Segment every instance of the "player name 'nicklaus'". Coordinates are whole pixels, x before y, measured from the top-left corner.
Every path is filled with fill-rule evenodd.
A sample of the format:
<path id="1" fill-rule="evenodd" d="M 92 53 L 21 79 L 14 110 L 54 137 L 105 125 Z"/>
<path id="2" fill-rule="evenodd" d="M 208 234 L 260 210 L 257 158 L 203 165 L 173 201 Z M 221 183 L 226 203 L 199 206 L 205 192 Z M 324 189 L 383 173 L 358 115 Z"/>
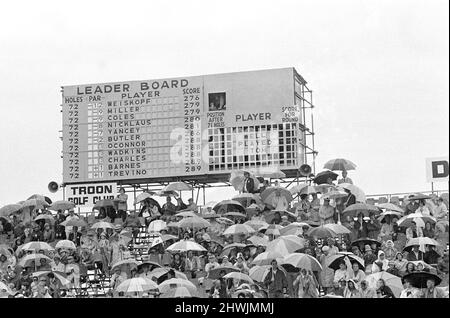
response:
<path id="1" fill-rule="evenodd" d="M 263 121 L 272 119 L 271 118 L 271 113 L 268 112 L 264 113 L 259 113 L 241 114 L 235 115 L 236 122 L 242 121 L 242 122 L 259 120 Z"/>

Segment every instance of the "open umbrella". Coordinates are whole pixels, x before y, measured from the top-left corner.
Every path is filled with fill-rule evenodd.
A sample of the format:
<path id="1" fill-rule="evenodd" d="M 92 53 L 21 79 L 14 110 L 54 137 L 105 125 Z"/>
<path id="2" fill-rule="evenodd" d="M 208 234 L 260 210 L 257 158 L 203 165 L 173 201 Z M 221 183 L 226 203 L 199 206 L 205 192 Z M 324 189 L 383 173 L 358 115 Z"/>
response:
<path id="1" fill-rule="evenodd" d="M 235 267 L 229 266 L 218 266 L 220 267 L 216 267 L 210 270 L 207 277 L 210 279 L 219 279 L 223 277 L 225 275 L 232 272 L 239 272 L 239 269 Z"/>
<path id="2" fill-rule="evenodd" d="M 303 222 L 293 222 L 288 225 L 284 227 L 281 229 L 280 230 L 281 235 L 289 235 L 289 233 L 292 235 L 296 235 L 303 234 L 303 228 L 305 227 L 310 228 L 312 227 L 308 224 Z M 299 233 L 301 232 L 296 230 L 301 230 L 302 233 Z"/>
<path id="3" fill-rule="evenodd" d="M 42 261 L 40 260 L 46 260 L 44 261 L 48 264 L 53 260 L 47 256 L 43 254 L 37 253 L 33 253 L 35 254 L 30 254 L 26 255 L 19 260 L 18 265 L 19 265 L 25 268 L 26 267 L 30 267 L 32 262 L 34 262 L 32 266 L 36 267 L 39 265 L 36 265 Z"/>
<path id="4" fill-rule="evenodd" d="M 420 193 L 419 193 L 417 194 L 416 194 L 408 198 L 409 201 L 416 200 L 424 200 L 431 199 L 431 197 Z"/>
<path id="5" fill-rule="evenodd" d="M 247 241 L 251 242 L 253 245 L 257 246 L 261 246 L 266 247 L 269 242 L 267 238 L 266 240 L 264 237 L 255 236 L 253 236 L 247 239 Z"/>
<path id="6" fill-rule="evenodd" d="M 236 222 L 233 221 L 229 218 L 224 217 L 220 217 L 216 219 L 216 222 L 223 225 L 228 226 L 232 225 Z"/>
<path id="7" fill-rule="evenodd" d="M 338 184 L 337 188 L 341 188 L 349 190 L 355 197 L 356 201 L 359 202 L 365 203 L 366 201 L 366 196 L 363 190 L 360 188 L 352 184 L 348 183 L 340 183 L 342 184 Z"/>
<path id="8" fill-rule="evenodd" d="M 433 217 L 426 215 L 421 214 L 423 213 L 412 213 L 405 216 L 398 220 L 397 224 L 401 227 L 410 227 L 412 223 L 413 222 L 414 222 L 419 226 L 424 225 L 421 227 L 424 227 L 426 222 L 430 222 L 431 224 L 435 224 L 437 220 Z M 421 224 L 417 223 L 420 222 Z"/>
<path id="9" fill-rule="evenodd" d="M 226 229 L 223 233 L 223 235 L 236 235 L 240 234 L 247 235 L 253 234 L 255 231 L 253 228 L 245 224 L 234 224 L 236 225 L 232 225 Z"/>
<path id="10" fill-rule="evenodd" d="M 41 194 L 34 194 L 30 196 L 27 200 L 38 199 L 36 200 L 44 201 L 50 205 L 52 204 L 52 200 L 48 197 Z"/>
<path id="11" fill-rule="evenodd" d="M 360 268 L 361 270 L 365 271 L 365 264 L 363 259 L 351 253 L 339 253 L 334 255 L 333 255 L 328 258 L 327 263 L 328 267 L 333 269 L 334 270 L 340 269 L 339 268 L 339 266 L 342 260 L 347 256 L 351 263 L 352 263 L 356 262 Z"/>
<path id="12" fill-rule="evenodd" d="M 182 182 L 173 182 L 164 187 L 164 188 L 161 190 L 166 192 L 169 191 L 189 191 L 193 189 L 192 186 L 186 183 Z"/>
<path id="13" fill-rule="evenodd" d="M 302 253 L 293 253 L 285 256 L 282 262 L 282 264 L 289 264 L 297 268 L 302 268 L 307 270 L 316 271 L 321 271 L 322 267 L 318 260 L 310 255 Z"/>
<path id="14" fill-rule="evenodd" d="M 176 212 L 175 216 L 180 217 L 198 217 L 198 215 L 192 211 L 181 211 L 177 213 Z"/>
<path id="15" fill-rule="evenodd" d="M 35 221 L 41 220 L 48 221 L 52 224 L 56 223 L 55 222 L 55 218 L 51 215 L 45 214 L 39 214 L 39 215 L 35 217 L 34 221 Z"/>
<path id="16" fill-rule="evenodd" d="M 149 224 L 148 229 L 147 228 L 148 233 L 157 232 L 159 232 L 163 230 L 167 229 L 167 223 L 161 220 L 154 220 Z"/>
<path id="17" fill-rule="evenodd" d="M 191 282 L 188 280 L 176 278 L 172 278 L 172 279 L 165 280 L 165 281 L 161 283 L 158 287 L 161 293 L 165 293 L 169 291 L 169 290 L 173 288 L 184 287 L 188 289 L 189 291 L 194 293 L 197 291 L 197 287 Z"/>
<path id="18" fill-rule="evenodd" d="M 272 205 L 274 198 L 278 195 L 285 198 L 288 203 L 292 201 L 293 199 L 291 192 L 287 189 L 283 187 L 277 186 L 279 187 L 269 187 L 264 190 L 261 194 L 261 198 L 263 202 L 269 205 Z"/>
<path id="19" fill-rule="evenodd" d="M 137 266 L 142 264 L 134 259 L 125 259 L 123 260 L 117 261 L 116 263 L 112 264 L 111 270 L 113 270 L 118 267 L 124 266 L 132 268 L 137 268 Z"/>
<path id="20" fill-rule="evenodd" d="M 348 234 L 352 232 L 344 226 L 340 224 L 325 224 L 324 227 L 327 228 L 331 229 L 334 232 L 339 235 Z"/>
<path id="21" fill-rule="evenodd" d="M 292 193 L 291 194 L 299 193 L 305 188 L 309 187 L 310 185 L 305 183 L 301 183 L 299 184 L 294 186 L 290 189 L 288 190 Z M 316 190 L 313 186 L 313 190 L 316 191 Z"/>
<path id="22" fill-rule="evenodd" d="M 158 289 L 158 284 L 153 281 L 149 279 L 141 277 L 135 277 L 130 279 L 124 280 L 118 287 L 117 285 L 116 291 L 121 292 L 129 293 L 142 292 L 155 289 Z"/>
<path id="23" fill-rule="evenodd" d="M 345 191 L 337 190 L 333 190 L 326 193 L 322 196 L 323 199 L 327 198 L 335 200 L 340 198 L 344 198 L 348 196 L 348 195 Z"/>
<path id="24" fill-rule="evenodd" d="M 369 245 L 375 244 L 378 246 L 376 247 L 381 247 L 381 242 L 377 240 L 369 238 L 360 238 L 356 240 L 352 242 L 351 241 L 351 246 L 357 246 L 357 248 L 360 244 Z"/>
<path id="25" fill-rule="evenodd" d="M 252 278 L 246 274 L 245 274 L 241 272 L 232 272 L 225 275 L 224 278 L 229 279 L 236 279 L 236 280 L 249 282 L 250 284 L 254 284 L 254 282 Z"/>
<path id="26" fill-rule="evenodd" d="M 70 284 L 70 282 L 67 278 L 66 274 L 62 272 L 56 271 L 40 271 L 32 273 L 31 277 L 39 277 L 45 275 L 47 276 L 49 273 L 53 273 L 53 274 L 58 281 L 59 281 L 62 286 L 66 286 Z"/>
<path id="27" fill-rule="evenodd" d="M 29 242 L 21 246 L 21 250 L 28 251 L 41 251 L 39 250 L 48 251 L 52 251 L 55 249 L 48 244 L 49 243 L 37 241 L 31 241 L 33 242 Z"/>
<path id="28" fill-rule="evenodd" d="M 244 214 L 237 212 L 228 212 L 223 215 L 225 217 L 227 217 L 231 219 L 244 219 L 248 217 Z"/>
<path id="29" fill-rule="evenodd" d="M 261 253 L 256 256 L 252 262 L 252 264 L 257 265 L 270 265 L 272 261 L 272 260 L 276 259 L 278 263 L 282 263 L 281 262 L 285 255 L 284 255 L 278 251 L 275 251 L 271 250 L 273 251 L 268 251 Z"/>
<path id="30" fill-rule="evenodd" d="M 265 226 L 266 226 L 270 225 L 266 222 L 261 220 L 253 219 L 255 220 L 250 220 L 245 222 L 244 224 L 251 226 L 252 228 L 256 230 L 256 231 Z"/>
<path id="31" fill-rule="evenodd" d="M 289 221 L 296 221 L 296 215 L 291 212 L 284 210 L 271 210 L 271 211 L 265 214 L 265 219 L 268 224 L 272 223 L 275 218 L 277 214 L 280 214 L 280 217 L 285 216 L 287 216 Z"/>
<path id="32" fill-rule="evenodd" d="M 72 220 L 67 220 L 60 223 L 61 226 L 74 226 L 79 228 L 83 227 L 87 227 L 89 225 L 86 222 L 80 219 L 70 219 Z"/>
<path id="33" fill-rule="evenodd" d="M 337 189 L 337 187 L 333 185 L 328 184 L 324 183 L 326 184 L 315 185 L 314 187 L 317 193 L 321 193 L 324 194 L 334 189 Z"/>
<path id="34" fill-rule="evenodd" d="M 439 246 L 440 244 L 436 240 L 426 237 L 417 237 L 415 238 L 411 238 L 407 243 L 404 248 L 404 250 L 410 251 L 413 246 L 419 246 L 419 250 L 420 250 L 423 252 L 425 252 L 425 247 L 426 245 Z"/>
<path id="35" fill-rule="evenodd" d="M 60 200 L 52 203 L 48 209 L 51 210 L 56 211 L 60 210 L 62 211 L 69 210 L 73 208 L 75 208 L 75 204 L 72 202 L 64 200 Z"/>
<path id="36" fill-rule="evenodd" d="M 170 252 L 180 252 L 193 251 L 197 251 L 202 252 L 207 250 L 204 247 L 197 243 L 193 241 L 187 240 L 181 240 L 169 246 L 166 250 Z"/>
<path id="37" fill-rule="evenodd" d="M 356 168 L 356 164 L 347 159 L 341 158 L 336 158 L 338 159 L 334 159 L 327 161 L 324 165 L 323 169 L 328 169 L 334 171 L 338 170 L 339 171 L 355 170 Z"/>
<path id="38" fill-rule="evenodd" d="M 368 287 L 371 288 L 376 289 L 377 287 L 377 282 L 379 279 L 383 279 L 386 285 L 387 286 L 391 289 L 396 298 L 399 298 L 400 295 L 402 290 L 404 289 L 402 283 L 401 278 L 384 271 L 380 272 L 368 275 L 365 279 L 368 283 Z"/>
<path id="39" fill-rule="evenodd" d="M 251 169 L 251 173 L 257 176 L 265 178 L 279 179 L 287 177 L 286 176 L 286 174 L 280 170 L 279 169 L 278 167 L 272 166 L 264 166 L 256 169 Z"/>
<path id="40" fill-rule="evenodd" d="M 414 287 L 419 288 L 424 288 L 428 287 L 426 282 L 430 279 L 435 281 L 435 286 L 437 286 L 441 283 L 442 279 L 438 276 L 429 272 L 425 271 L 416 271 L 418 272 L 414 272 L 404 275 L 403 278 L 405 280 L 409 280 Z"/>
<path id="41" fill-rule="evenodd" d="M 238 191 L 242 191 L 243 190 L 245 177 L 244 176 L 244 170 L 235 170 L 237 171 L 232 171 L 230 177 L 229 181 L 234 188 L 234 189 Z M 255 188 L 256 190 L 259 186 L 260 182 L 256 177 L 256 176 L 249 171 L 246 171 L 250 173 L 250 178 L 253 179 Z"/>
<path id="42" fill-rule="evenodd" d="M 159 296 L 161 298 L 198 298 L 199 296 L 197 291 L 190 290 L 186 287 L 180 286 L 181 287 L 172 288 L 167 291 Z"/>
<path id="43" fill-rule="evenodd" d="M 320 227 L 311 228 L 307 233 L 308 236 L 316 238 L 321 238 L 336 237 L 339 235 L 329 228 L 322 226 L 318 226 Z"/>
<path id="44" fill-rule="evenodd" d="M 370 213 L 380 213 L 380 209 L 376 206 L 364 203 L 357 203 L 351 205 L 344 209 L 343 213 L 344 217 L 348 215 L 354 218 L 355 217 L 360 213 L 362 213 L 365 217 L 369 216 Z"/>
<path id="45" fill-rule="evenodd" d="M 176 191 L 170 190 L 167 191 L 161 190 L 156 193 L 157 196 L 166 197 L 178 197 L 179 195 Z"/>
<path id="46" fill-rule="evenodd" d="M 57 242 L 55 246 L 55 249 L 70 249 L 75 250 L 76 248 L 76 246 L 73 241 L 67 240 L 61 240 Z"/>
<path id="47" fill-rule="evenodd" d="M 405 213 L 404 212 L 404 210 L 400 207 L 392 203 L 382 203 L 377 205 L 378 207 L 387 211 L 391 211 L 398 212 L 401 214 Z"/>
<path id="48" fill-rule="evenodd" d="M 212 209 L 218 213 L 235 212 L 240 212 L 245 213 L 245 208 L 238 201 L 230 200 L 223 200 L 216 204 Z"/>
<path id="49" fill-rule="evenodd" d="M 185 218 L 178 222 L 180 228 L 188 229 L 201 229 L 211 227 L 211 224 L 206 220 L 200 217 L 188 217 L 190 218 Z"/>
<path id="50" fill-rule="evenodd" d="M 9 204 L 7 205 L 6 205 L 1 208 L 0 209 L 0 216 L 8 216 L 13 213 L 17 212 L 22 209 L 22 205 L 18 204 Z"/>
<path id="51" fill-rule="evenodd" d="M 48 207 L 51 205 L 47 202 L 42 200 L 36 199 L 28 199 L 22 203 L 22 208 L 31 207 L 35 208 L 36 209 L 43 209 Z"/>
<path id="52" fill-rule="evenodd" d="M 237 195 L 232 198 L 233 201 L 236 201 L 243 205 L 244 207 L 248 207 L 251 203 L 252 201 L 256 202 L 252 204 L 254 204 L 261 205 L 262 203 L 262 201 L 259 195 L 258 194 L 246 193 L 242 193 L 238 195 Z"/>
<path id="53" fill-rule="evenodd" d="M 137 266 L 138 270 L 140 270 L 148 267 L 150 271 L 151 271 L 157 268 L 162 268 L 162 266 L 158 263 L 146 260 L 147 261 L 140 262 L 142 263 Z"/>
<path id="54" fill-rule="evenodd" d="M 319 173 L 318 173 L 314 179 L 314 182 L 319 185 L 324 184 L 326 184 L 328 180 L 328 178 L 331 178 L 331 180 L 336 180 L 338 176 L 339 175 L 331 171 L 323 171 Z"/>
<path id="55" fill-rule="evenodd" d="M 304 234 L 303 229 L 300 227 L 290 227 L 292 228 L 287 228 L 287 230 L 283 231 L 285 229 L 280 230 L 280 235 L 283 236 L 290 235 L 299 236 Z"/>
<path id="56" fill-rule="evenodd" d="M 399 219 L 403 216 L 402 215 L 400 212 L 392 211 L 387 211 L 383 212 L 379 215 L 378 220 L 381 221 L 387 216 L 396 217 Z"/>
<path id="57" fill-rule="evenodd" d="M 259 282 L 263 282 L 266 276 L 271 268 L 271 265 L 256 265 L 258 266 L 254 266 L 249 269 L 249 275 L 254 281 Z M 280 269 L 287 277 L 287 273 L 285 269 L 280 266 L 277 268 Z"/>
<path id="58" fill-rule="evenodd" d="M 103 221 L 101 221 L 94 223 L 91 227 L 91 229 L 108 229 L 115 229 L 115 226 L 111 223 Z"/>
<path id="59" fill-rule="evenodd" d="M 296 251 L 297 250 L 304 248 L 305 244 L 304 245 L 305 240 L 304 239 L 294 235 L 289 235 L 285 236 L 282 236 L 274 240 L 269 242 L 267 246 L 266 251 L 276 251 L 280 253 L 284 256 L 285 256 Z"/>
<path id="60" fill-rule="evenodd" d="M 143 192 L 136 197 L 135 202 L 136 204 L 144 201 L 148 199 L 150 199 L 155 200 L 151 197 L 157 193 L 153 192 Z"/>

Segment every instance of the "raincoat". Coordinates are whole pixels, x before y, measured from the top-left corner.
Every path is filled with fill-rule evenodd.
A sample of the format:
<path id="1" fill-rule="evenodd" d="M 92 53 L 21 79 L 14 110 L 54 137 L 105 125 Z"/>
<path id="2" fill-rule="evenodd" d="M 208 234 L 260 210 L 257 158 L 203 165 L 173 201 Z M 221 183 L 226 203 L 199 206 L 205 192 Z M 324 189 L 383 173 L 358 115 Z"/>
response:
<path id="1" fill-rule="evenodd" d="M 334 270 L 328 267 L 328 259 L 331 257 L 324 254 L 322 254 L 319 260 L 322 266 L 322 270 L 320 273 L 320 285 L 325 288 L 328 288 L 333 287 L 334 271 Z"/>

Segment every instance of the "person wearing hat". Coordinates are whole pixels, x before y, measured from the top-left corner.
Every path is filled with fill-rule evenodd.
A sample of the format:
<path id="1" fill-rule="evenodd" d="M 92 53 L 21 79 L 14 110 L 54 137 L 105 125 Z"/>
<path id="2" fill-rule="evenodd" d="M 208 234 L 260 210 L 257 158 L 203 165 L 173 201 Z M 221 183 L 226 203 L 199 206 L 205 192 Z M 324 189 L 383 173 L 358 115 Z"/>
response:
<path id="1" fill-rule="evenodd" d="M 358 238 L 367 238 L 368 234 L 367 224 L 364 220 L 364 215 L 361 211 L 357 216 L 357 219 L 354 224 L 354 227 L 358 234 L 357 235 Z"/>
<path id="2" fill-rule="evenodd" d="M 332 224 L 334 223 L 334 219 L 335 209 L 334 207 L 330 205 L 330 199 L 331 198 L 328 197 L 324 198 L 324 200 L 323 204 L 319 209 L 319 213 L 320 223 L 321 225 L 328 224 Z"/>
<path id="3" fill-rule="evenodd" d="M 368 286 L 368 282 L 366 280 L 362 280 L 360 284 L 361 288 L 360 287 L 361 298 L 377 298 L 377 295 L 375 289 L 371 288 Z"/>
<path id="4" fill-rule="evenodd" d="M 193 198 L 189 198 L 188 200 L 188 204 L 186 210 L 195 212 L 196 214 L 198 211 L 198 206 L 194 203 Z"/>
<path id="5" fill-rule="evenodd" d="M 284 214 L 281 218 L 281 222 L 280 225 L 282 226 L 286 226 L 290 224 L 289 220 L 288 222 L 288 217 L 285 215 Z"/>
<path id="6" fill-rule="evenodd" d="M 347 282 L 346 287 L 344 290 L 344 298 L 362 298 L 361 292 L 359 290 L 357 285 L 355 281 L 351 279 L 348 279 Z"/>
<path id="7" fill-rule="evenodd" d="M 329 255 L 330 248 L 326 245 L 322 247 L 322 249 L 323 254 L 319 255 L 319 262 L 320 262 L 322 266 L 322 270 L 320 273 L 319 281 L 324 293 L 326 294 L 330 291 L 333 286 L 334 272 L 334 270 L 329 267 L 328 266 L 329 259 L 331 258 L 331 255 Z"/>
<path id="8" fill-rule="evenodd" d="M 225 266 L 232 267 L 233 265 L 229 260 L 227 255 L 224 255 L 222 258 L 221 266 Z"/>
<path id="9" fill-rule="evenodd" d="M 380 233 L 381 228 L 381 224 L 379 220 L 377 218 L 376 220 L 375 214 L 374 212 L 370 212 L 369 216 L 370 220 L 367 223 L 367 237 L 371 239 L 378 240 L 378 237 Z"/>
<path id="10" fill-rule="evenodd" d="M 237 255 L 235 265 L 234 263 L 234 267 L 238 268 L 242 273 L 248 274 L 249 270 L 249 269 L 246 262 L 244 257 L 242 253 L 240 251 Z"/>
<path id="11" fill-rule="evenodd" d="M 79 219 L 79 218 L 75 213 L 74 209 L 72 208 L 68 210 L 68 214 L 66 218 L 65 217 L 65 221 L 76 220 L 74 219 Z M 73 231 L 73 227 L 71 226 L 65 226 L 65 231 L 66 239 L 70 240 L 69 236 L 72 232 Z"/>
<path id="12" fill-rule="evenodd" d="M 123 223 L 124 222 L 127 216 L 126 210 L 127 211 L 128 210 L 127 205 L 128 196 L 125 192 L 125 189 L 122 187 L 120 187 L 119 192 L 115 200 L 116 201 L 118 202 L 117 209 L 117 216 L 121 218 Z"/>
<path id="13" fill-rule="evenodd" d="M 125 221 L 123 225 L 124 228 L 130 228 L 132 233 L 133 239 L 134 244 L 140 231 L 142 224 L 138 216 L 137 215 L 136 211 L 132 210 L 131 210 L 129 215 L 127 216 Z"/>
<path id="14" fill-rule="evenodd" d="M 61 261 L 61 257 L 59 255 L 55 255 L 52 262 L 51 263 L 51 269 L 52 271 L 56 271 L 64 273 L 65 271 L 65 263 L 64 265 Z"/>

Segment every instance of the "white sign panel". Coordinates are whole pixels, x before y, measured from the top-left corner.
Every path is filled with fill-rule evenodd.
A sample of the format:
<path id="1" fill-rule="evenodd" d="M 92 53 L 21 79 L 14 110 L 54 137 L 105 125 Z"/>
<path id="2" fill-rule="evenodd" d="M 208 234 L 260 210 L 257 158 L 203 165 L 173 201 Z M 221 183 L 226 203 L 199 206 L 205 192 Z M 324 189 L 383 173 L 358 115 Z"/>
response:
<path id="1" fill-rule="evenodd" d="M 117 183 L 97 183 L 93 184 L 88 184 L 70 185 L 66 186 L 66 196 L 67 200 L 72 202 L 80 207 L 93 207 L 96 202 L 100 200 L 109 199 L 114 199 L 117 193 Z"/>
<path id="2" fill-rule="evenodd" d="M 426 174 L 427 182 L 440 182 L 449 181 L 449 157 L 427 158 L 426 161 Z"/>

